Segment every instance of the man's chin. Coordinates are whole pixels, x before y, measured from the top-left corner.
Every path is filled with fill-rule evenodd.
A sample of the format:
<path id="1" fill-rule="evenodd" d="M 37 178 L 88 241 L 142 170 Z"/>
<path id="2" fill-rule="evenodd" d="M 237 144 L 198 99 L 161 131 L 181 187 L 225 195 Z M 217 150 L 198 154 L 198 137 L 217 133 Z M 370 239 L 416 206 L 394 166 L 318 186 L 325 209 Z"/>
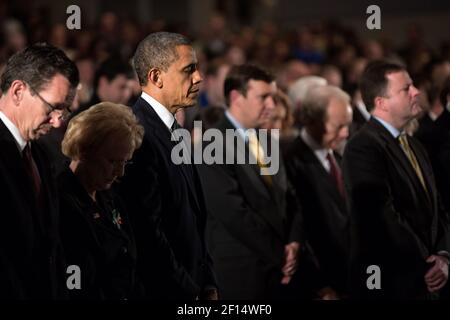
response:
<path id="1" fill-rule="evenodd" d="M 50 132 L 50 128 L 42 128 L 38 129 L 34 131 L 34 135 L 35 139 L 39 139 L 38 138 L 47 134 Z"/>
<path id="2" fill-rule="evenodd" d="M 195 99 L 194 101 L 186 103 L 182 108 L 189 108 L 194 107 L 197 103 L 197 102 Z"/>
<path id="3" fill-rule="evenodd" d="M 414 117 L 419 115 L 420 113 L 425 112 L 427 111 L 423 109 L 425 108 L 422 108 L 418 103 L 413 105 L 412 112 Z"/>

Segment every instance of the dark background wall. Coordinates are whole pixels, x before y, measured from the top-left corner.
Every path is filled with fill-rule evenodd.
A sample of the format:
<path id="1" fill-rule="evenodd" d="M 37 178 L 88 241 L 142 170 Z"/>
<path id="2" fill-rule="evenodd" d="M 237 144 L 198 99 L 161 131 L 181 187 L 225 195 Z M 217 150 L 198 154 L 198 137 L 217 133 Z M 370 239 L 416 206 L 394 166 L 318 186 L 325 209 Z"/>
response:
<path id="1" fill-rule="evenodd" d="M 81 8 L 83 23 L 89 24 L 93 23 L 100 13 L 110 9 L 122 15 L 132 17 L 142 23 L 157 19 L 164 19 L 169 22 L 181 24 L 193 31 L 200 31 L 212 13 L 217 10 L 223 12 L 231 25 L 257 25 L 268 20 L 274 20 L 279 26 L 294 28 L 307 23 L 313 23 L 326 19 L 332 19 L 337 20 L 346 25 L 353 27 L 364 37 L 371 37 L 375 38 L 390 37 L 395 44 L 404 39 L 406 27 L 412 23 L 417 23 L 423 30 L 429 44 L 434 45 L 450 38 L 450 0 L 413 0 L 403 1 L 381 0 L 376 1 L 354 0 L 337 1 L 333 0 L 194 0 L 125 0 L 121 1 L 101 0 L 63 0 L 59 1 L 43 0 L 6 0 L 16 6 L 48 6 L 52 20 L 62 22 L 67 18 L 66 7 L 74 3 Z M 378 31 L 371 31 L 366 28 L 366 9 L 370 4 L 375 4 L 381 7 L 382 30 Z"/>

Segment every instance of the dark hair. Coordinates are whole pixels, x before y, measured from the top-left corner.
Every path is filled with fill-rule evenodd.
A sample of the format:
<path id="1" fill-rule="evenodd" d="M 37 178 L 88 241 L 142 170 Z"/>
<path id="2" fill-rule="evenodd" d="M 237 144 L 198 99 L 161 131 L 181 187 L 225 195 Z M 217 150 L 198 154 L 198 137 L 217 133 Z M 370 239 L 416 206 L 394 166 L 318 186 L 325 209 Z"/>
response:
<path id="1" fill-rule="evenodd" d="M 133 63 L 141 86 L 146 85 L 148 81 L 147 76 L 149 69 L 156 68 L 166 71 L 174 61 L 178 59 L 179 57 L 176 50 L 177 47 L 183 45 L 191 46 L 191 41 L 181 34 L 165 32 L 157 32 L 149 35 L 139 43 L 133 58 Z"/>
<path id="2" fill-rule="evenodd" d="M 128 78 L 133 78 L 133 71 L 131 65 L 120 58 L 116 56 L 113 56 L 101 63 L 97 70 L 95 74 L 94 81 L 94 88 L 97 89 L 99 81 L 101 77 L 106 77 L 110 82 L 119 75 L 123 75 Z"/>
<path id="3" fill-rule="evenodd" d="M 220 107 L 213 106 L 209 106 L 209 107 L 201 109 L 201 110 L 197 112 L 196 116 L 194 117 L 194 121 L 202 121 L 202 128 L 203 132 L 211 128 L 215 128 L 217 123 L 221 120 L 223 116 L 225 111 L 224 108 Z"/>
<path id="4" fill-rule="evenodd" d="M 441 102 L 443 107 L 445 108 L 448 103 L 447 97 L 450 93 L 450 76 L 446 78 L 443 84 L 440 94 L 440 102 Z"/>
<path id="5" fill-rule="evenodd" d="M 79 80 L 79 75 L 78 70 L 74 62 L 70 60 L 62 50 L 51 45 L 43 43 L 38 43 L 28 47 L 21 51 L 16 53 L 8 59 L 3 73 L 1 78 L 1 82 L 0 86 L 3 93 L 6 93 L 14 80 L 21 80 L 25 82 L 38 92 L 47 84 L 48 84 L 55 75 L 60 74 L 67 78 L 70 84 L 72 91 L 77 87 Z"/>
<path id="6" fill-rule="evenodd" d="M 221 67 L 224 66 L 228 66 L 228 64 L 225 60 L 217 58 L 218 59 L 213 60 L 209 62 L 205 71 L 205 76 L 217 76 Z"/>
<path id="7" fill-rule="evenodd" d="M 224 93 L 226 101 L 227 107 L 230 104 L 229 95 L 232 90 L 237 90 L 246 96 L 248 83 L 251 80 L 256 80 L 263 81 L 269 83 L 273 82 L 274 78 L 272 74 L 260 67 L 255 65 L 249 64 L 245 64 L 240 66 L 233 66 L 228 73 L 224 82 Z"/>
<path id="8" fill-rule="evenodd" d="M 386 77 L 389 74 L 396 72 L 404 71 L 407 69 L 401 64 L 396 62 L 384 60 L 378 60 L 372 62 L 368 64 L 363 73 L 361 77 L 359 87 L 360 85 L 361 95 L 364 103 L 366 107 L 369 112 L 374 109 L 374 101 L 376 97 L 383 96 L 387 93 L 386 92 L 388 81 Z"/>

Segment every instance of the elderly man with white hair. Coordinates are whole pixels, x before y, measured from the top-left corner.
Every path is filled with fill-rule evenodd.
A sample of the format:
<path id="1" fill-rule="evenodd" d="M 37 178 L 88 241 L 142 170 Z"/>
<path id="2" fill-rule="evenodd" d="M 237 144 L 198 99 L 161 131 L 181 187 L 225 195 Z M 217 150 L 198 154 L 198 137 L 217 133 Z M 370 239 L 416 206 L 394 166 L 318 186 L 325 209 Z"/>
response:
<path id="1" fill-rule="evenodd" d="M 313 88 L 317 86 L 323 86 L 327 85 L 327 81 L 325 78 L 317 76 L 304 76 L 306 77 L 301 77 L 290 85 L 288 89 L 288 95 L 292 103 L 293 107 L 292 113 L 294 117 L 294 125 L 297 127 L 301 127 L 300 111 L 302 102 L 305 98 L 306 94 Z"/>

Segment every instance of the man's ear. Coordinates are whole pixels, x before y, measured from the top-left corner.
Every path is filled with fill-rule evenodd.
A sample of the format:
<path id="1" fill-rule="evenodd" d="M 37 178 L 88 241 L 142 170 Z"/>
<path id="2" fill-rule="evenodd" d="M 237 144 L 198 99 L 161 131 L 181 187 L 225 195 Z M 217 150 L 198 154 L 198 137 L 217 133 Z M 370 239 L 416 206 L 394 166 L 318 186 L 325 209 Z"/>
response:
<path id="1" fill-rule="evenodd" d="M 239 99 L 242 97 L 242 93 L 237 90 L 233 89 L 235 90 L 231 90 L 229 94 L 230 100 L 229 98 L 230 104 L 234 103 Z"/>
<path id="2" fill-rule="evenodd" d="M 26 84 L 23 81 L 19 80 L 14 80 L 11 84 L 9 89 L 8 90 L 10 96 L 12 101 L 13 101 L 14 105 L 18 106 L 22 100 L 24 96 L 26 88 Z"/>
<path id="3" fill-rule="evenodd" d="M 378 109 L 384 111 L 388 111 L 388 108 L 386 103 L 386 99 L 384 97 L 378 96 L 374 98 L 374 109 Z"/>
<path id="4" fill-rule="evenodd" d="M 109 83 L 109 82 L 106 76 L 101 76 L 98 81 L 98 88 L 99 88 L 103 87 Z"/>
<path id="5" fill-rule="evenodd" d="M 152 68 L 148 73 L 148 82 L 152 83 L 154 85 L 159 88 L 162 88 L 163 84 L 163 83 L 160 70 L 156 68 Z"/>

